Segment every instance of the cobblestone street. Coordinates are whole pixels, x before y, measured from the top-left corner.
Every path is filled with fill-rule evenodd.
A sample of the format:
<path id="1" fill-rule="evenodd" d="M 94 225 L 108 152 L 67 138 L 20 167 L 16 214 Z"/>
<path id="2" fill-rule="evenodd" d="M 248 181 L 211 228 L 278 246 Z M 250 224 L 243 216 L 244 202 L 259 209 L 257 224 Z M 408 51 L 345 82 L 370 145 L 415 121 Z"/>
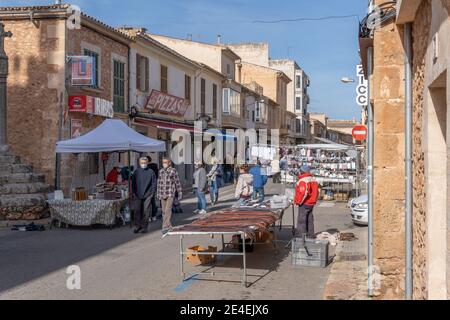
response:
<path id="1" fill-rule="evenodd" d="M 258 247 L 254 252 L 248 254 L 248 262 L 251 285 L 247 288 L 242 287 L 239 274 L 232 276 L 203 277 L 181 283 L 178 237 L 161 238 L 160 222 L 154 222 L 151 227 L 151 232 L 146 235 L 134 235 L 128 227 L 110 230 L 104 229 L 54 229 L 39 233 L 10 231 L 5 228 L 0 231 L 0 251 L 8 263 L 0 264 L 0 299 L 193 299 L 197 300 L 212 299 L 303 299 L 342 298 L 341 290 L 356 298 L 353 287 L 345 291 L 343 273 L 352 274 L 354 268 L 362 268 L 363 261 L 336 262 L 327 268 L 295 268 L 291 267 L 290 250 L 284 248 L 288 241 L 279 244 L 279 253 L 275 255 L 270 245 Z M 326 206 L 318 205 L 315 211 L 317 232 L 334 229 L 349 230 L 361 238 L 357 241 L 365 241 L 363 237 L 365 228 L 354 227 L 344 203 L 331 204 Z M 81 290 L 70 291 L 66 287 L 66 268 L 71 265 L 79 265 L 82 273 Z M 188 223 L 197 217 L 190 214 L 196 205 L 193 197 L 183 200 L 184 213 L 175 216 L 176 225 Z M 291 235 L 292 215 L 290 209 L 286 211 L 283 223 L 284 227 L 278 237 L 282 240 L 289 240 Z M 225 207 L 232 204 L 233 186 L 227 186 L 220 191 L 221 200 L 215 208 Z M 218 261 L 226 265 L 221 270 L 240 271 L 241 259 L 228 258 Z M 209 238 L 191 237 L 187 244 L 198 244 L 219 243 L 217 238 L 211 242 Z M 271 184 L 267 189 L 269 194 L 279 193 L 281 186 Z M 360 248 L 352 248 L 355 243 L 344 243 L 342 251 L 347 252 Z M 327 281 L 329 286 L 324 292 Z"/>

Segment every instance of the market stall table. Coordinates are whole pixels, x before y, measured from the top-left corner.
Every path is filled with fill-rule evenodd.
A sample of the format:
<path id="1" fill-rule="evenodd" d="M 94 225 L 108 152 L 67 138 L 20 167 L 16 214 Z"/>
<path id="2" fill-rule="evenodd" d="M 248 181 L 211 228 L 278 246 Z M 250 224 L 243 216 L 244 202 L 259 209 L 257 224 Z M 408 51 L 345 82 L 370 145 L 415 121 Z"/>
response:
<path id="1" fill-rule="evenodd" d="M 99 199 L 80 201 L 76 201 L 69 199 L 64 199 L 62 200 L 49 200 L 48 202 L 50 210 L 52 222 L 58 221 L 58 222 L 73 226 L 90 226 L 98 224 L 108 226 L 112 226 L 116 223 L 117 219 L 121 217 L 120 211 L 127 199 L 107 200 Z"/>
<path id="2" fill-rule="evenodd" d="M 222 244 L 222 251 L 213 254 L 220 256 L 241 256 L 243 260 L 243 266 L 242 283 L 247 287 L 247 274 L 246 237 L 255 237 L 256 233 L 262 231 L 269 232 L 270 228 L 274 227 L 277 221 L 281 220 L 284 212 L 283 208 L 275 210 L 264 208 L 239 207 L 237 208 L 230 208 L 212 212 L 205 217 L 185 226 L 175 228 L 170 232 L 166 234 L 169 236 L 176 235 L 180 236 L 180 246 L 181 270 L 184 282 L 187 278 L 184 270 L 184 257 L 193 253 L 191 252 L 186 252 L 183 245 L 183 240 L 184 236 L 193 235 L 200 235 L 221 236 Z M 225 252 L 225 243 L 224 236 L 240 235 L 242 240 L 242 252 Z M 210 255 L 212 252 L 197 252 L 194 254 L 203 255 Z M 210 274 L 213 276 L 219 272 L 200 272 L 203 274 Z M 274 235 L 273 244 L 276 249 L 276 234 L 274 229 Z M 230 274 L 230 272 L 220 272 L 221 274 Z"/>

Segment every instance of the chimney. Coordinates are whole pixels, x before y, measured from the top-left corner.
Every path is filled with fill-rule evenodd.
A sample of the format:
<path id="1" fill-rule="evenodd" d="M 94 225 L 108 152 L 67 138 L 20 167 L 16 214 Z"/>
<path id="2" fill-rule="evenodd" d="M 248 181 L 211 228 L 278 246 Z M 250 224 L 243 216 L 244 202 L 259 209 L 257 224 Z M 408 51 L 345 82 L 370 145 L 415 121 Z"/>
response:
<path id="1" fill-rule="evenodd" d="M 221 34 L 217 35 L 217 44 L 221 44 L 221 35 L 219 35 Z"/>

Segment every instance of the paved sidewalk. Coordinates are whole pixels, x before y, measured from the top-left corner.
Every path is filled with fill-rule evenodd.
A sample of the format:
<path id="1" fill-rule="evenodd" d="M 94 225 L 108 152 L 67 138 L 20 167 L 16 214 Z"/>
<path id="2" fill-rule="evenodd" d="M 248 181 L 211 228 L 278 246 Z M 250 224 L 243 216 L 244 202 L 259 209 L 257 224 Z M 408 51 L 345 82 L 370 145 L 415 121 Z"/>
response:
<path id="1" fill-rule="evenodd" d="M 348 233 L 353 233 L 357 239 L 353 241 L 343 241 L 339 243 L 336 249 L 336 257 L 332 266 L 329 278 L 324 291 L 324 299 L 329 300 L 368 300 L 368 285 L 367 272 L 368 268 L 367 255 L 367 227 L 352 226 L 351 228 L 340 232 Z"/>

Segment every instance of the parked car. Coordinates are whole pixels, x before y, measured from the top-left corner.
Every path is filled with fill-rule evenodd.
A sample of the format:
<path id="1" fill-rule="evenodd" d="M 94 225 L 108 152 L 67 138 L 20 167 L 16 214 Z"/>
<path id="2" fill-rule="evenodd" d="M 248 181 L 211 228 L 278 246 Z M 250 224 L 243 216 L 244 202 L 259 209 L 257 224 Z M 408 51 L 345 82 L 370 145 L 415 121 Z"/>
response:
<path id="1" fill-rule="evenodd" d="M 351 216 L 354 224 L 367 226 L 368 224 L 368 197 L 367 195 L 363 195 L 359 197 L 351 200 L 349 203 L 351 210 Z"/>

